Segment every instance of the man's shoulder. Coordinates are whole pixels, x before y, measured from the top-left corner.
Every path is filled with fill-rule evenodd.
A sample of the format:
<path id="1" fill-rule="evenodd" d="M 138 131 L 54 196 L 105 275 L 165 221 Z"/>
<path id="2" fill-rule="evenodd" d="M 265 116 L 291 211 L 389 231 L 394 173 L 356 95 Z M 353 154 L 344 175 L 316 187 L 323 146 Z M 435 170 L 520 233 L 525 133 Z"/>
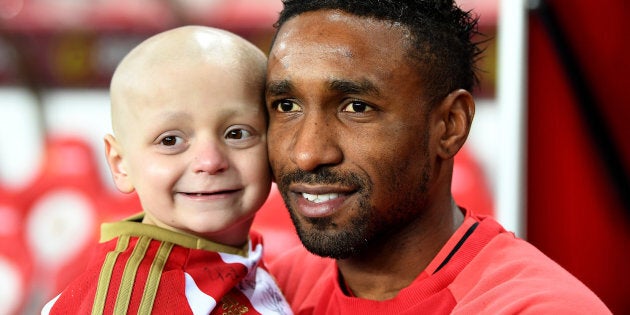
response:
<path id="1" fill-rule="evenodd" d="M 566 270 L 536 247 L 525 240 L 514 235 L 513 233 L 503 230 L 492 238 L 479 252 L 470 262 L 464 271 L 477 273 L 481 272 L 487 276 L 509 276 L 506 280 L 513 279 L 534 278 L 551 279 L 556 277 L 568 281 L 579 281 Z M 487 220 L 493 220 L 489 218 Z"/>
<path id="2" fill-rule="evenodd" d="M 465 312 L 483 309 L 491 310 L 495 313 L 509 313 L 513 311 L 533 310 L 549 312 L 554 310 L 559 312 L 573 310 L 591 310 L 593 314 L 609 313 L 601 300 L 583 283 L 533 245 L 511 233 L 503 231 L 491 239 L 459 274 L 449 288 L 458 302 L 455 311 Z"/>

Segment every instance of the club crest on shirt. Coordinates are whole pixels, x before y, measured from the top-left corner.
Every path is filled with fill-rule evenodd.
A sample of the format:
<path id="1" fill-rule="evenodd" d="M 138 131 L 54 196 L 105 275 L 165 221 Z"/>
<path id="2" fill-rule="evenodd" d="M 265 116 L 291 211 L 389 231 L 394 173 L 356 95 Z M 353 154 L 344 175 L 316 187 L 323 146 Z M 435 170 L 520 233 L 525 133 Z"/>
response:
<path id="1" fill-rule="evenodd" d="M 230 293 L 227 293 L 221 301 L 221 307 L 224 315 L 239 315 L 247 313 L 250 309 L 248 307 L 242 304 Z"/>

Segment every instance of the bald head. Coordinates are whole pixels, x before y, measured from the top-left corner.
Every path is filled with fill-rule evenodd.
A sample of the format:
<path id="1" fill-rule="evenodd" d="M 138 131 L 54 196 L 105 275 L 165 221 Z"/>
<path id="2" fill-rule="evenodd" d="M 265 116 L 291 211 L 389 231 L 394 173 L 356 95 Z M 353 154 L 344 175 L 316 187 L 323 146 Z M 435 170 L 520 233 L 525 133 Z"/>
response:
<path id="1" fill-rule="evenodd" d="M 134 108 L 141 106 L 151 106 L 142 100 L 144 96 L 168 92 L 172 82 L 188 79 L 181 74 L 193 71 L 206 71 L 216 73 L 228 71 L 232 73 L 238 72 L 246 83 L 254 84 L 262 86 L 264 79 L 266 63 L 266 57 L 262 51 L 246 40 L 230 32 L 214 28 L 201 26 L 185 26 L 163 32 L 149 38 L 141 43 L 125 56 L 116 69 L 112 78 L 110 89 L 112 120 L 112 125 L 115 135 L 119 138 L 124 137 L 125 129 L 134 125 L 127 120 L 134 118 Z"/>

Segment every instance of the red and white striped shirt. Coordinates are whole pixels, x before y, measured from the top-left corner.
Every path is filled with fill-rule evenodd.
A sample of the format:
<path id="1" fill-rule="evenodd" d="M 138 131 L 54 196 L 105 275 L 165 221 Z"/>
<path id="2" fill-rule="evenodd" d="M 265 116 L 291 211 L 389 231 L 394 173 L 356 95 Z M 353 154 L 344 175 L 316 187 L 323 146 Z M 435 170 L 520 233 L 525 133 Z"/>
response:
<path id="1" fill-rule="evenodd" d="M 291 314 L 291 310 L 274 280 L 262 264 L 262 237 L 254 232 L 250 232 L 250 240 L 246 248 L 236 248 L 216 243 L 190 235 L 180 233 L 141 223 L 142 216 L 137 216 L 124 221 L 103 224 L 101 230 L 101 242 L 96 246 L 94 256 L 84 273 L 72 282 L 63 292 L 48 303 L 42 310 L 42 314 L 273 314 Z"/>

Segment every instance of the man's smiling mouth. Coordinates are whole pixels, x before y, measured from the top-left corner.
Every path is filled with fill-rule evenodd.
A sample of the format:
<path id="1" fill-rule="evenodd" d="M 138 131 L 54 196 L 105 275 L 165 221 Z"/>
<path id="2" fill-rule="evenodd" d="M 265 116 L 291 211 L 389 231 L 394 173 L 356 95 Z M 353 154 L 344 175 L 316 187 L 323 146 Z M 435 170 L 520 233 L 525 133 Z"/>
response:
<path id="1" fill-rule="evenodd" d="M 317 203 L 321 203 L 324 202 L 338 198 L 341 195 L 337 193 L 320 194 L 316 194 L 302 193 L 303 198 L 311 202 Z"/>

